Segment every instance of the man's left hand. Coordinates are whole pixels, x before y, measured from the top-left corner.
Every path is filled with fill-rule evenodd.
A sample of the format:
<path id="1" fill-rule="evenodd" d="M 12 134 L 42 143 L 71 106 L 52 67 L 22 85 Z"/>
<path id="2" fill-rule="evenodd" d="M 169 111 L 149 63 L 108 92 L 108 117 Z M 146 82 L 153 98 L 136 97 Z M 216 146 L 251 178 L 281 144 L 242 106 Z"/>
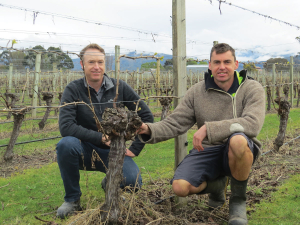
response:
<path id="1" fill-rule="evenodd" d="M 130 156 L 128 157 L 134 158 L 136 155 L 130 151 L 130 150 L 126 148 L 126 151 L 125 156 Z"/>

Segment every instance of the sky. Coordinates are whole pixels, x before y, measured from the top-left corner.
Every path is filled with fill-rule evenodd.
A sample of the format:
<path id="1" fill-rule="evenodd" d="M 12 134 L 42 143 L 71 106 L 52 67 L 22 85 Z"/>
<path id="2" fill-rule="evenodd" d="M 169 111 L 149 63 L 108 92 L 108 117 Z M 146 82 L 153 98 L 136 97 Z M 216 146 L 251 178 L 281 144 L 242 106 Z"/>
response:
<path id="1" fill-rule="evenodd" d="M 120 45 L 121 55 L 134 51 L 138 54 L 147 53 L 162 53 L 172 55 L 172 0 L 87 0 L 83 1 L 75 0 L 32 0 L 28 1 L 20 0 L 0 0 L 0 47 L 12 46 L 9 40 L 16 39 L 17 43 L 13 48 L 31 48 L 37 45 L 41 45 L 47 48 L 51 46 L 60 47 L 64 51 L 78 52 L 89 43 L 96 43 L 103 47 L 107 53 L 114 54 L 115 45 Z M 227 4 L 221 4 L 221 15 L 219 8 L 219 2 L 215 0 L 190 0 L 186 0 L 186 35 L 187 43 L 186 47 L 187 57 L 192 57 L 200 60 L 209 58 L 209 53 L 214 41 L 229 43 L 236 51 L 238 61 L 265 61 L 270 58 L 294 55 L 300 52 L 300 43 L 295 38 L 300 35 L 300 15 L 299 11 L 300 5 L 300 0 L 229 0 L 225 2 L 292 24 L 291 26 L 285 24 Z"/>

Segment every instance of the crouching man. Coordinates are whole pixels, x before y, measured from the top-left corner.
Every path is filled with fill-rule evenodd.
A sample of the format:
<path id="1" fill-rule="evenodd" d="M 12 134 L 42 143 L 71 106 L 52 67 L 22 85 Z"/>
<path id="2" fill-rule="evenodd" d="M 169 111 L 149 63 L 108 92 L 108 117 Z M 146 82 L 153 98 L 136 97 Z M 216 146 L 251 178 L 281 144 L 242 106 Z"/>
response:
<path id="1" fill-rule="evenodd" d="M 178 166 L 171 181 L 173 190 L 176 195 L 183 197 L 194 194 L 209 194 L 209 206 L 214 208 L 222 206 L 225 202 L 225 191 L 227 187 L 227 176 L 231 181 L 231 194 L 229 202 L 229 225 L 242 225 L 247 224 L 246 207 L 246 196 L 247 182 L 252 165 L 260 153 L 261 144 L 256 138 L 262 127 L 265 115 L 265 97 L 263 87 L 256 81 L 246 75 L 246 71 L 237 72 L 238 64 L 235 54 L 235 50 L 226 43 L 216 44 L 211 50 L 209 68 L 204 80 L 196 84 L 189 89 L 181 102 L 170 116 L 157 123 L 146 123 L 141 126 L 139 132 L 139 139 L 146 143 L 155 143 L 175 137 L 184 133 L 197 123 L 198 128 L 193 137 L 193 148 Z"/>
<path id="2" fill-rule="evenodd" d="M 79 170 L 97 170 L 106 173 L 106 168 L 108 168 L 108 156 L 110 149 L 109 144 L 106 140 L 105 135 L 98 131 L 93 112 L 86 105 L 80 104 L 71 104 L 60 108 L 59 119 L 59 126 L 61 134 L 63 137 L 57 145 L 57 160 L 64 186 L 65 192 L 64 203 L 57 209 L 57 216 L 61 218 L 81 209 L 80 202 L 81 192 L 79 183 L 80 177 Z M 113 108 L 113 100 L 116 95 L 117 80 L 109 77 L 105 73 L 105 50 L 96 44 L 90 44 L 83 49 L 80 53 L 82 61 L 80 61 L 85 77 L 71 82 L 66 87 L 62 96 L 62 104 L 82 101 L 91 105 L 90 98 L 96 115 L 101 122 L 103 113 L 106 107 Z M 138 180 L 137 188 L 141 187 L 142 183 L 142 179 L 139 173 L 139 168 L 132 158 L 139 155 L 145 144 L 141 143 L 136 136 L 136 139 L 126 151 L 123 167 L 123 181 L 120 188 L 128 186 L 135 187 L 136 180 Z M 129 85 L 120 80 L 118 91 L 118 102 L 123 102 L 128 109 L 134 111 L 139 97 Z M 142 101 L 140 101 L 138 114 L 141 118 L 143 122 L 153 122 L 153 116 L 147 105 Z M 101 160 L 94 161 L 95 169 L 92 164 L 94 150 Z M 103 190 L 107 186 L 105 177 L 101 183 Z"/>

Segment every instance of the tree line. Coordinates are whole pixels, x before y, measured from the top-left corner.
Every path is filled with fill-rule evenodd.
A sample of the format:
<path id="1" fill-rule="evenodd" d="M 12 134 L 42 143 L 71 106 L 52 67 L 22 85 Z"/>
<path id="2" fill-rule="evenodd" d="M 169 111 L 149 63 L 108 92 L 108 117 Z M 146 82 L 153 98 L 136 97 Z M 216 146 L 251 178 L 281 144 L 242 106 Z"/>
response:
<path id="1" fill-rule="evenodd" d="M 52 46 L 47 49 L 40 45 L 38 45 L 32 48 L 34 51 L 30 51 L 30 49 L 25 49 L 17 51 L 11 50 L 4 50 L 0 55 L 0 69 L 8 69 L 11 62 L 16 70 L 23 70 L 27 68 L 31 69 L 31 70 L 35 68 L 36 53 L 35 51 L 42 52 L 41 63 L 41 70 L 53 70 L 53 63 L 57 63 L 56 64 L 58 70 L 63 69 L 73 69 L 74 65 L 72 59 L 66 54 L 58 47 L 52 47 Z"/>

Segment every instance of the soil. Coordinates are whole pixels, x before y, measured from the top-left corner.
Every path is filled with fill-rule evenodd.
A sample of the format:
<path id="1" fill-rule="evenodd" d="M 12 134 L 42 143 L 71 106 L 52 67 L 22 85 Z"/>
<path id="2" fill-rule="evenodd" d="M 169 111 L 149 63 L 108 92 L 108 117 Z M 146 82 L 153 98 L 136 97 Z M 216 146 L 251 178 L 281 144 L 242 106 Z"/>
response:
<path id="1" fill-rule="evenodd" d="M 122 193 L 123 199 L 122 206 L 123 210 L 122 217 L 120 217 L 120 224 L 125 224 L 128 215 L 129 224 L 135 224 L 144 225 L 152 221 L 152 224 L 168 224 L 172 225 L 181 224 L 197 225 L 212 224 L 227 224 L 229 211 L 228 205 L 230 194 L 230 190 L 228 187 L 226 204 L 223 208 L 211 211 L 208 207 L 207 203 L 208 199 L 208 195 L 193 195 L 186 198 L 187 205 L 179 207 L 168 180 L 157 180 L 144 185 L 142 189 L 135 194 L 126 192 Z M 258 159 L 254 164 L 248 181 L 247 202 L 248 216 L 256 210 L 256 205 L 263 199 L 269 199 L 272 192 L 276 191 L 281 183 L 292 175 L 300 172 L 300 138 L 286 145 L 282 146 L 279 152 L 269 152 Z M 12 162 L 0 162 L 0 177 L 7 177 L 14 173 L 19 172 L 29 168 L 37 168 L 57 160 L 56 159 L 56 154 L 54 149 L 48 149 L 43 152 L 37 152 L 32 155 L 14 155 Z M 75 224 L 96 224 L 100 224 L 97 211 L 99 209 L 86 209 L 69 220 L 76 221 Z"/>

